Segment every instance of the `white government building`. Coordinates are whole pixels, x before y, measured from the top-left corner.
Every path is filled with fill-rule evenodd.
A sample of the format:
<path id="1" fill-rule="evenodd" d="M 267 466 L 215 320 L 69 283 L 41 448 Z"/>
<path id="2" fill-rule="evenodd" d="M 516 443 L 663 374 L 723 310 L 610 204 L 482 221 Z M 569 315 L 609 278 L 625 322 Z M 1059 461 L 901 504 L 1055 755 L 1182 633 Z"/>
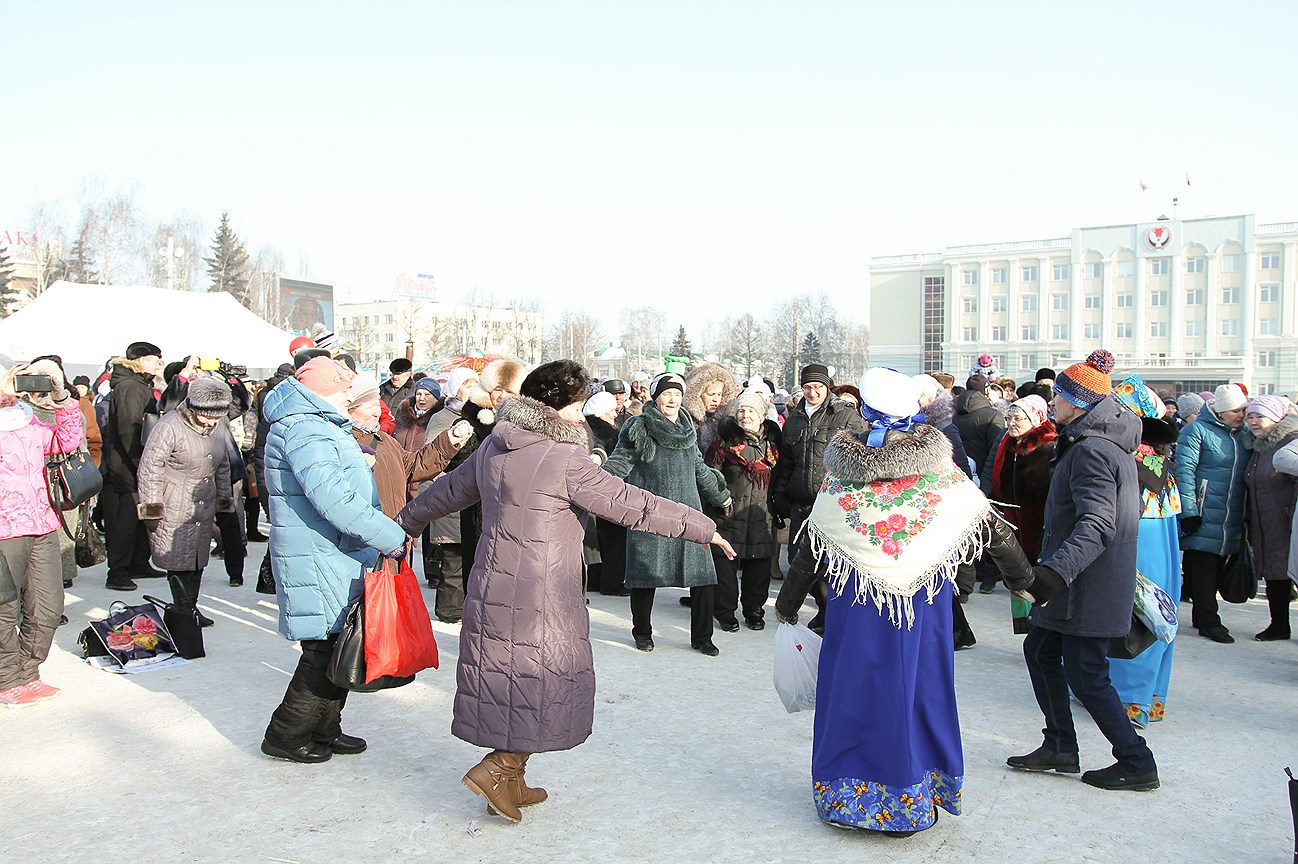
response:
<path id="1" fill-rule="evenodd" d="M 1116 355 L 1115 375 L 1137 372 L 1152 386 L 1184 392 L 1203 390 L 1228 381 L 1245 383 L 1253 394 L 1278 393 L 1294 396 L 1298 381 L 1298 222 L 1259 225 L 1252 214 L 1074 229 L 1067 237 L 948 247 L 940 252 L 875 257 L 870 260 L 871 362 L 911 373 L 947 370 L 961 383 L 978 355 L 988 352 L 1004 373 L 1022 382 L 1041 366 L 1060 369 L 1102 346 Z"/>

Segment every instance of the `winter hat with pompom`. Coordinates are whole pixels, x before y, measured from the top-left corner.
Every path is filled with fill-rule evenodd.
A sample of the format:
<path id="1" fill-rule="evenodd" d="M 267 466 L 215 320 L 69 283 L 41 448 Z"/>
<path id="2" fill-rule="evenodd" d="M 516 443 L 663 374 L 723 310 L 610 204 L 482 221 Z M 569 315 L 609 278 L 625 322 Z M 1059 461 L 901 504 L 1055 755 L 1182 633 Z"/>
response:
<path id="1" fill-rule="evenodd" d="M 1073 364 L 1057 375 L 1054 386 L 1054 393 L 1079 408 L 1088 411 L 1112 392 L 1111 372 L 1114 367 L 1114 356 L 1105 349 L 1098 349 L 1090 354 L 1084 362 Z"/>

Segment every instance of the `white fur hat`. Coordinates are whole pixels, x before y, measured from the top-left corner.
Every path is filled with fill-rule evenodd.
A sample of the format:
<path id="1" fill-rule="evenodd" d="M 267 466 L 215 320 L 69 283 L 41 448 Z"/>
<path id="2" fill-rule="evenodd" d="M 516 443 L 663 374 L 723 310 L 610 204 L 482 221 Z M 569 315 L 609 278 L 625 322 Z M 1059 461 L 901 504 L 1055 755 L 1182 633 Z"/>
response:
<path id="1" fill-rule="evenodd" d="M 943 390 L 942 386 L 933 376 L 923 373 L 913 376 L 913 379 L 919 387 L 922 398 L 930 402 L 935 399 Z"/>
<path id="2" fill-rule="evenodd" d="M 583 414 L 587 416 L 600 416 L 617 408 L 616 397 L 612 394 L 604 391 L 600 391 L 590 396 L 583 405 Z"/>
<path id="3" fill-rule="evenodd" d="M 887 416 L 900 418 L 913 416 L 919 412 L 920 386 L 913 378 L 890 368 L 882 367 L 874 367 L 867 370 L 860 379 L 858 386 L 863 402 L 871 408 Z"/>

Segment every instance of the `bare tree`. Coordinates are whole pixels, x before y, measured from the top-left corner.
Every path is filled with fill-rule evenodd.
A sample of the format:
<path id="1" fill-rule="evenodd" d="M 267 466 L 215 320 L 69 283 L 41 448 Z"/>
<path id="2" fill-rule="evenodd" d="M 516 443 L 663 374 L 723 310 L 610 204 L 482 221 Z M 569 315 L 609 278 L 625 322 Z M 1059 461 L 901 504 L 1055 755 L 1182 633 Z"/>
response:
<path id="1" fill-rule="evenodd" d="M 622 346 L 637 370 L 655 368 L 659 367 L 666 345 L 664 340 L 665 318 L 661 312 L 651 307 L 643 306 L 622 311 L 619 316 L 622 338 Z"/>
<path id="2" fill-rule="evenodd" d="M 595 350 L 603 345 L 602 328 L 598 320 L 585 311 L 569 309 L 563 315 L 547 332 L 542 353 L 543 360 L 572 359 L 589 368 Z"/>
<path id="3" fill-rule="evenodd" d="M 86 187 L 78 233 L 86 258 L 93 263 L 100 284 L 112 284 L 116 282 L 132 282 L 143 279 L 147 256 L 144 251 L 143 230 L 134 189 L 98 194 L 99 184 L 93 183 Z"/>
<path id="4" fill-rule="evenodd" d="M 250 261 L 248 293 L 253 311 L 257 312 L 263 319 L 282 327 L 283 311 L 280 306 L 278 275 L 285 271 L 285 261 L 283 253 L 277 248 L 263 245 Z"/>
<path id="5" fill-rule="evenodd" d="M 33 253 L 36 260 L 36 294 L 43 293 L 49 285 L 61 278 L 66 278 L 65 258 L 67 253 L 67 243 L 63 217 L 52 203 L 40 202 L 33 210 L 29 219 L 33 235 Z"/>
<path id="6" fill-rule="evenodd" d="M 731 323 L 725 345 L 725 355 L 743 371 L 745 378 L 751 378 L 754 374 L 767 372 L 769 361 L 766 342 L 766 332 L 750 313 L 745 313 Z"/>
<path id="7" fill-rule="evenodd" d="M 188 214 L 181 214 L 154 227 L 145 246 L 148 256 L 148 284 L 159 287 L 190 291 L 199 290 L 203 266 L 204 228 L 198 218 Z"/>
<path id="8" fill-rule="evenodd" d="M 371 367 L 377 362 L 378 346 L 376 334 L 369 315 L 357 315 L 352 317 L 340 332 L 341 344 L 345 351 L 355 359 L 359 366 Z"/>
<path id="9" fill-rule="evenodd" d="M 512 298 L 507 307 L 512 314 L 512 320 L 503 335 L 502 344 L 505 353 L 521 359 L 529 365 L 535 365 L 540 358 L 542 345 L 542 336 L 539 325 L 541 310 L 540 302 L 534 301 L 522 301 Z"/>

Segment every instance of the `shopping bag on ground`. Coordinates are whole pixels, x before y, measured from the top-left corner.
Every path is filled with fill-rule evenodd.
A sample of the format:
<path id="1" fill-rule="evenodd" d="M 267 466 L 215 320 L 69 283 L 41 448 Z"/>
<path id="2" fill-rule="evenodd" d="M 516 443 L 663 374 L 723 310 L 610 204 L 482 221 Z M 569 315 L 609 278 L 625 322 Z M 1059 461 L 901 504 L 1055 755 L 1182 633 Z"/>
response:
<path id="1" fill-rule="evenodd" d="M 123 668 L 134 668 L 162 661 L 176 654 L 173 640 L 156 606 L 152 602 L 132 607 L 118 601 L 113 603 L 105 620 L 91 622 L 88 632 L 103 648 L 105 653 L 114 663 Z M 82 645 L 87 648 L 87 657 L 100 655 L 97 647 L 92 650 L 85 643 L 93 644 L 87 635 Z"/>
<path id="2" fill-rule="evenodd" d="M 781 622 L 775 634 L 774 679 L 775 688 L 787 711 L 791 713 L 815 709 L 818 663 L 822 638 L 801 624 L 793 625 Z"/>
<path id="3" fill-rule="evenodd" d="M 404 560 L 395 568 L 396 562 L 389 560 L 381 563 L 378 569 L 365 575 L 364 604 L 365 660 L 369 680 L 382 675 L 405 677 L 438 665 L 438 651 L 428 611 L 416 574 Z"/>
<path id="4" fill-rule="evenodd" d="M 1157 640 L 1167 643 L 1171 643 L 1176 634 L 1178 621 L 1176 604 L 1166 592 L 1138 571 L 1136 577 L 1136 590 L 1133 609 L 1134 613 L 1150 630 Z"/>

